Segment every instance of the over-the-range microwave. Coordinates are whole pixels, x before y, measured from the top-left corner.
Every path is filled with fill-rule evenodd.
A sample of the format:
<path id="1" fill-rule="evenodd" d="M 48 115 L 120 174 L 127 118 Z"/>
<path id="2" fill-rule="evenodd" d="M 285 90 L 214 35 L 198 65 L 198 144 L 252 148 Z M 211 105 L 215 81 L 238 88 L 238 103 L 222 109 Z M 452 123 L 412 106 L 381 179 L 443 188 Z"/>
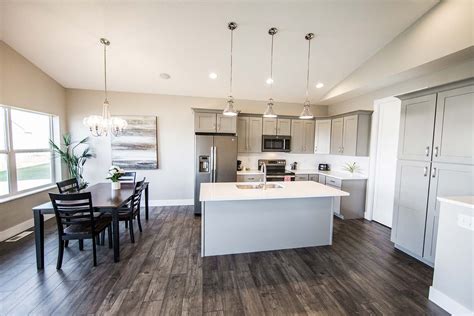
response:
<path id="1" fill-rule="evenodd" d="M 291 148 L 291 136 L 285 136 L 267 135 L 263 135 L 262 138 L 262 152 L 290 152 Z"/>

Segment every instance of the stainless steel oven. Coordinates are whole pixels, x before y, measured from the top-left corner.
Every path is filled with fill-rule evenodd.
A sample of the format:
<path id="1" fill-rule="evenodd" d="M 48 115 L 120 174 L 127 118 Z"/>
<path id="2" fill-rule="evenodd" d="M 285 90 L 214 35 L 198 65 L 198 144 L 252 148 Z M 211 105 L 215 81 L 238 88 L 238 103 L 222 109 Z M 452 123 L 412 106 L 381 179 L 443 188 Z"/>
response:
<path id="1" fill-rule="evenodd" d="M 265 152 L 290 152 L 291 148 L 291 136 L 285 136 L 267 135 L 263 135 L 262 138 L 262 151 Z"/>
<path id="2" fill-rule="evenodd" d="M 266 179 L 268 183 L 269 182 L 281 182 L 285 181 L 285 177 L 289 177 L 290 179 L 290 181 L 295 181 L 295 175 L 293 174 L 283 174 L 279 175 L 267 175 Z"/>
<path id="3" fill-rule="evenodd" d="M 258 170 L 261 170 L 263 164 L 266 164 L 267 170 L 266 181 L 270 182 L 285 181 L 295 181 L 295 173 L 290 171 L 286 170 L 286 160 L 282 159 L 277 159 L 273 160 L 258 160 Z"/>

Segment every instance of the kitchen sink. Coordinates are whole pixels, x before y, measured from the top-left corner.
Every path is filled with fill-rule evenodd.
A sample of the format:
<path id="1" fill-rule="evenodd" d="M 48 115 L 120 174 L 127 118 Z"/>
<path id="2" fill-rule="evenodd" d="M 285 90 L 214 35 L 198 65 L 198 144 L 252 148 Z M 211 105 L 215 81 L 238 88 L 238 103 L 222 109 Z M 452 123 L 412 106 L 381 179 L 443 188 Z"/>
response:
<path id="1" fill-rule="evenodd" d="M 264 184 L 260 183 L 262 184 L 236 184 L 236 187 L 239 189 L 264 189 Z M 284 186 L 279 184 L 271 184 L 271 183 L 265 185 L 265 189 L 275 189 L 284 188 Z"/>

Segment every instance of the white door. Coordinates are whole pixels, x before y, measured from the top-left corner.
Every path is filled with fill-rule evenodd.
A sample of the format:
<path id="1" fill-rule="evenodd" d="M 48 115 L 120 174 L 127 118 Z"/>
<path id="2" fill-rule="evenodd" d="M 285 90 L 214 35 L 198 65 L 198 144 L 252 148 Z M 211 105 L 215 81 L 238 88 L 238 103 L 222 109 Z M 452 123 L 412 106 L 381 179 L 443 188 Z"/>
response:
<path id="1" fill-rule="evenodd" d="M 375 164 L 373 212 L 373 220 L 392 228 L 392 222 L 396 175 L 397 161 L 397 153 L 399 134 L 399 130 L 401 107 L 401 102 L 397 99 L 391 99 L 390 101 L 376 105 L 376 113 L 378 113 L 378 121 L 377 140 Z"/>

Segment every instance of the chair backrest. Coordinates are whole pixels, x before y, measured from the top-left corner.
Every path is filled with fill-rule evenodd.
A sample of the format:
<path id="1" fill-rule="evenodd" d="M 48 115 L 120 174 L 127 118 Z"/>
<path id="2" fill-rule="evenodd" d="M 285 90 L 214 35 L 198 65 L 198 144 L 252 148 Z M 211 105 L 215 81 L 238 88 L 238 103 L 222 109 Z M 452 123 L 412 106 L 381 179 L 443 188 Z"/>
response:
<path id="1" fill-rule="evenodd" d="M 143 180 L 136 182 L 134 190 L 134 192 L 130 205 L 132 213 L 135 210 L 140 208 L 140 205 L 141 197 L 144 187 L 146 178 L 143 178 Z"/>
<path id="2" fill-rule="evenodd" d="M 71 179 L 69 179 L 62 181 L 56 183 L 59 191 L 59 193 L 71 193 L 78 192 L 79 190 L 79 184 L 77 180 L 78 179 L 73 178 Z"/>
<path id="3" fill-rule="evenodd" d="M 119 178 L 119 182 L 122 183 L 135 183 L 136 179 L 136 172 L 126 172 Z"/>
<path id="4" fill-rule="evenodd" d="M 53 205 L 54 210 L 58 227 L 58 231 L 61 236 L 64 232 L 64 228 L 68 226 L 90 224 L 91 230 L 95 229 L 94 214 L 93 216 L 94 209 L 92 203 L 91 192 L 85 192 L 83 193 L 57 194 L 49 193 L 50 198 Z"/>

